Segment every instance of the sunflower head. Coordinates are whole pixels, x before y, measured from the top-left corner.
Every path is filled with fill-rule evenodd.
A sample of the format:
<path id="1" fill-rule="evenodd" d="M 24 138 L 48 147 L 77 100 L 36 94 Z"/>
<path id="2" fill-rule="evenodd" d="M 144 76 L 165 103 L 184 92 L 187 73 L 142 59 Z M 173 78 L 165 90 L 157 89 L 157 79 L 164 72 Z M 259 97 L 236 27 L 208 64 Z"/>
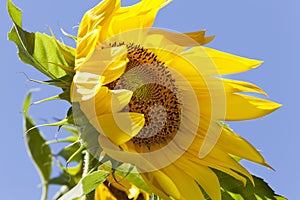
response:
<path id="1" fill-rule="evenodd" d="M 106 152 L 118 152 L 120 159 L 125 162 L 129 157 L 137 163 L 145 163 L 145 158 L 150 164 L 147 170 L 160 168 L 168 165 L 182 155 L 192 143 L 198 131 L 201 118 L 208 120 L 207 126 L 203 127 L 209 134 L 203 136 L 212 138 L 201 154 L 205 154 L 209 152 L 221 132 L 221 127 L 209 126 L 211 120 L 224 120 L 225 114 L 225 93 L 223 82 L 214 76 L 218 76 L 218 71 L 212 60 L 202 47 L 195 41 L 185 34 L 181 34 L 159 29 L 152 29 L 146 28 L 127 31 L 116 35 L 102 42 L 95 50 L 88 60 L 79 67 L 74 80 L 74 92 L 73 99 L 80 101 L 80 107 L 87 117 L 90 123 L 100 134 L 99 141 Z M 195 46 L 193 50 L 187 50 L 187 45 Z"/>
<path id="2" fill-rule="evenodd" d="M 268 166 L 264 159 L 256 149 L 226 126 L 223 122 L 233 120 L 245 120 L 261 117 L 277 109 L 280 105 L 267 100 L 242 94 L 246 92 L 252 92 L 265 94 L 265 92 L 255 85 L 241 81 L 224 79 L 221 75 L 243 72 L 259 66 L 261 61 L 244 58 L 201 46 L 213 38 L 204 36 L 205 31 L 181 34 L 173 31 L 151 28 L 157 11 L 169 2 L 144 0 L 130 7 L 120 7 L 120 2 L 105 0 L 85 14 L 79 28 L 76 56 L 76 73 L 73 80 L 72 89 L 72 101 L 79 105 L 81 112 L 73 114 L 76 122 L 85 130 L 91 128 L 92 132 L 97 135 L 97 140 L 89 134 L 82 134 L 83 139 L 101 147 L 105 153 L 119 162 L 130 163 L 135 165 L 154 193 L 166 199 L 172 198 L 179 199 L 204 199 L 199 184 L 212 199 L 220 199 L 220 186 L 216 175 L 212 169 L 216 169 L 224 172 L 245 183 L 245 176 L 252 180 L 251 175 L 232 157 L 236 156 Z M 93 151 L 96 158 L 99 152 Z"/>

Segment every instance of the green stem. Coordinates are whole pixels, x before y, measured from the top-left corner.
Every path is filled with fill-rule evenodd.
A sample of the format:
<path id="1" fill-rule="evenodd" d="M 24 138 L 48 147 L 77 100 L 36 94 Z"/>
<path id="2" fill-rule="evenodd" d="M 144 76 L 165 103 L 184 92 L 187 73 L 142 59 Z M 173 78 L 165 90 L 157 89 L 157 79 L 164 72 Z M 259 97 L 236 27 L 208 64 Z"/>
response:
<path id="1" fill-rule="evenodd" d="M 91 165 L 91 160 L 93 159 L 90 154 L 87 150 L 85 150 L 83 151 L 84 155 L 84 162 L 82 178 L 83 178 L 89 174 L 90 173 L 90 169 L 94 166 Z M 95 192 L 95 190 L 92 191 L 88 194 L 83 197 L 82 196 L 82 200 L 94 200 Z"/>

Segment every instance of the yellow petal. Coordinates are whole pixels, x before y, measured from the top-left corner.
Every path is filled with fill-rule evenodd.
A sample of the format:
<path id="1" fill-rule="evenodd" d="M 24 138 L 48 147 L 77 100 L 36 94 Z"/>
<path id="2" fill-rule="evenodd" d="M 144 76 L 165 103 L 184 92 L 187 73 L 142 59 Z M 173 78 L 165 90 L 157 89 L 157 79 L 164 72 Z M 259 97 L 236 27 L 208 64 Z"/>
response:
<path id="1" fill-rule="evenodd" d="M 85 62 L 88 57 L 92 54 L 97 44 L 97 41 L 99 37 L 100 29 L 96 29 L 90 32 L 82 38 L 77 39 L 77 45 L 75 55 L 75 70 L 83 63 Z"/>
<path id="2" fill-rule="evenodd" d="M 212 37 L 205 37 L 205 30 L 194 32 L 187 33 L 183 33 L 173 32 L 165 30 L 157 29 L 154 28 L 154 29 L 149 30 L 149 34 L 152 35 L 154 34 L 162 36 L 166 39 L 172 42 L 174 47 L 173 47 L 174 49 L 175 45 L 184 46 L 185 48 L 181 49 L 181 51 L 184 51 L 185 49 L 187 47 L 196 46 L 202 45 L 209 42 L 214 38 Z M 159 43 L 161 43 L 155 46 L 158 47 L 160 46 L 162 42 L 160 40 Z M 167 41 L 163 41 L 163 42 L 168 43 Z"/>
<path id="3" fill-rule="evenodd" d="M 160 189 L 156 187 L 157 186 L 152 183 L 154 182 L 150 182 L 148 178 L 149 176 L 150 175 L 146 175 L 141 173 L 140 175 L 141 175 L 145 182 L 149 187 L 153 193 L 157 195 L 161 198 L 163 199 L 170 200 L 170 197 Z"/>
<path id="4" fill-rule="evenodd" d="M 180 198 L 177 198 L 177 199 L 184 200 L 204 200 L 204 197 L 199 187 L 192 177 L 191 177 L 188 175 L 182 170 L 181 170 L 173 164 L 172 164 L 167 167 L 162 169 L 162 170 L 176 185 L 180 193 Z"/>
<path id="5" fill-rule="evenodd" d="M 113 15 L 115 10 L 117 10 L 120 6 L 120 0 L 103 0 L 97 5 L 85 13 L 80 24 L 78 32 L 78 37 L 81 38 L 88 34 L 90 32 L 96 29 L 98 29 L 99 26 L 103 25 L 105 21 L 106 21 Z"/>
<path id="6" fill-rule="evenodd" d="M 96 118 L 91 119 L 90 122 L 97 130 L 99 132 L 107 137 L 116 145 L 120 145 L 126 142 L 136 135 L 137 135 L 139 131 L 143 128 L 145 121 L 144 116 L 143 114 L 135 113 L 129 112 L 131 113 L 121 113 L 107 114 L 99 116 Z"/>
<path id="7" fill-rule="evenodd" d="M 176 162 L 176 163 L 181 169 L 181 170 L 188 174 L 190 176 L 194 178 L 205 191 L 210 197 L 213 200 L 220 200 L 221 198 L 221 193 L 220 186 L 218 178 L 214 172 L 208 167 L 206 166 L 198 165 L 188 160 L 183 159 Z"/>
<path id="8" fill-rule="evenodd" d="M 262 64 L 262 61 L 255 60 L 237 56 L 227 53 L 219 51 L 209 48 L 204 48 L 206 52 L 211 58 L 216 66 L 218 70 L 221 75 L 238 73 L 250 70 L 251 69 L 255 68 Z"/>
<path id="9" fill-rule="evenodd" d="M 138 15 L 143 15 L 148 12 L 150 12 L 155 9 L 159 9 L 165 6 L 171 2 L 171 0 L 159 0 L 155 1 L 147 0 L 143 0 L 138 3 L 134 5 L 126 7 L 122 7 L 118 10 L 117 14 L 122 14 L 126 13 L 127 18 L 128 17 Z"/>
<path id="10" fill-rule="evenodd" d="M 106 69 L 103 73 L 103 75 L 105 78 L 103 84 L 107 84 L 112 82 L 116 80 L 121 77 L 124 72 L 126 68 L 126 65 L 128 61 L 127 59 L 123 61 L 117 61 L 110 65 L 111 68 Z"/>
<path id="11" fill-rule="evenodd" d="M 136 200 L 138 197 L 138 196 L 142 196 L 146 198 L 144 199 L 148 199 L 148 194 L 138 188 L 130 182 L 129 182 L 121 176 L 116 173 L 113 176 L 112 172 L 107 178 L 106 181 L 108 182 L 109 186 L 111 186 L 116 189 L 120 193 L 126 193 L 128 199 Z M 115 194 L 119 196 L 117 193 L 113 193 Z"/>
<path id="12" fill-rule="evenodd" d="M 180 197 L 180 193 L 174 182 L 165 174 L 160 170 L 156 170 L 158 171 L 154 171 L 143 173 L 141 173 L 141 175 L 146 183 L 155 194 L 160 196 L 162 198 L 166 199 L 170 199 L 170 196 L 174 197 L 175 199 L 179 199 Z"/>
<path id="13" fill-rule="evenodd" d="M 192 32 L 184 33 L 186 35 L 191 38 L 195 41 L 200 45 L 203 45 L 208 43 L 212 41 L 215 37 L 213 36 L 205 37 L 205 32 L 206 32 L 205 30 L 201 30 L 201 31 Z"/>
<path id="14" fill-rule="evenodd" d="M 101 40 L 104 40 L 112 36 L 125 31 L 133 29 L 150 27 L 153 25 L 155 18 L 156 15 L 159 10 L 170 2 L 170 0 L 159 0 L 155 1 L 149 0 L 142 0 L 142 1 L 132 6 L 128 7 L 122 7 L 116 11 L 111 20 L 103 30 L 101 34 Z"/>
<path id="15" fill-rule="evenodd" d="M 209 77 L 205 75 L 204 76 L 205 71 L 201 71 L 203 70 L 197 68 L 197 65 L 193 65 L 187 55 L 182 55 L 184 56 L 178 55 L 169 55 L 173 57 L 173 58 L 168 65 L 170 68 L 172 75 L 176 81 L 176 85 L 178 85 L 180 89 L 189 89 L 184 87 L 186 85 L 192 87 L 193 89 L 197 89 L 199 88 L 204 89 L 206 93 L 207 91 L 207 84 L 206 77 Z"/>
<path id="16" fill-rule="evenodd" d="M 190 152 L 192 150 L 188 150 L 190 154 L 189 156 L 194 159 L 189 159 L 193 162 L 197 164 L 206 166 L 217 169 L 226 173 L 230 175 L 240 181 L 245 185 L 246 185 L 247 180 L 246 180 L 244 176 L 249 178 L 252 182 L 253 184 L 253 179 L 252 177 L 247 170 L 231 157 L 228 154 L 217 148 L 213 148 L 208 155 L 201 159 L 194 158 L 196 154 L 197 156 L 198 151 L 196 151 Z M 245 175 L 243 176 L 239 174 L 241 174 Z"/>
<path id="17" fill-rule="evenodd" d="M 222 150 L 215 148 L 214 148 L 209 155 L 203 159 L 207 159 L 207 161 L 212 162 L 218 163 L 219 165 L 235 171 L 240 173 L 246 176 L 247 177 L 253 182 L 253 179 L 249 172 L 241 165 Z"/>
<path id="18" fill-rule="evenodd" d="M 115 10 L 120 7 L 120 0 L 103 0 L 96 6 L 87 12 L 84 15 L 79 27 L 77 38 L 77 45 L 75 59 L 75 68 L 79 67 L 85 60 L 94 50 L 96 46 L 99 42 L 100 34 L 103 28 L 102 27 L 105 22 L 110 20 L 112 14 L 114 14 Z"/>
<path id="19" fill-rule="evenodd" d="M 111 82 L 119 78 L 124 72 L 126 68 L 126 65 L 128 61 L 127 56 L 127 50 L 125 46 L 119 46 L 121 47 L 103 48 L 105 49 L 100 48 L 96 48 L 95 50 L 88 60 L 75 70 L 79 71 L 92 73 L 105 77 L 103 84 L 106 84 Z"/>
<path id="20" fill-rule="evenodd" d="M 106 185 L 103 184 L 105 183 L 101 183 L 95 190 L 95 200 L 117 200 Z"/>
<path id="21" fill-rule="evenodd" d="M 245 120 L 257 118 L 264 116 L 274 111 L 280 107 L 281 105 L 277 103 L 270 101 L 246 95 L 240 94 L 232 94 L 227 96 L 226 105 L 226 120 L 234 121 L 235 120 Z"/>
<path id="22" fill-rule="evenodd" d="M 98 116 L 114 112 L 118 112 L 122 110 L 129 103 L 133 93 L 131 91 L 127 90 L 110 90 L 106 87 L 102 87 L 104 91 L 100 91 L 96 94 L 95 98 L 95 102 L 96 110 Z"/>
<path id="23" fill-rule="evenodd" d="M 253 92 L 262 94 L 266 96 L 267 96 L 266 92 L 262 90 L 262 89 L 255 85 L 250 83 L 236 80 L 222 79 L 223 83 L 224 83 L 224 87 L 226 91 L 226 93 L 246 92 Z"/>
<path id="24" fill-rule="evenodd" d="M 207 52 L 206 50 L 207 48 L 200 46 L 196 46 L 191 48 L 186 51 L 182 52 L 180 56 L 183 57 L 180 59 L 185 59 L 197 72 L 197 74 L 201 74 L 201 76 L 205 78 L 207 76 L 214 76 L 218 74 L 218 69 L 214 61 Z M 184 64 L 186 65 L 182 65 L 185 66 L 188 64 Z M 178 68 L 177 66 L 176 70 Z M 176 62 L 178 61 L 173 61 Z M 180 67 L 183 68 L 182 66 Z"/>
<path id="25" fill-rule="evenodd" d="M 224 151 L 229 153 L 230 154 L 238 156 L 238 157 L 246 159 L 260 164 L 269 166 L 267 165 L 265 160 L 257 150 L 248 142 L 243 138 L 229 129 L 230 128 L 223 127 L 222 133 L 219 138 L 217 145 L 218 147 Z"/>
<path id="26" fill-rule="evenodd" d="M 84 113 L 88 119 L 91 119 L 97 116 L 103 115 L 104 114 L 115 113 L 120 111 L 129 103 L 132 96 L 132 92 L 128 90 L 109 90 L 106 86 L 102 86 L 95 95 L 91 98 L 85 101 L 81 101 L 80 104 L 80 108 Z"/>
<path id="27" fill-rule="evenodd" d="M 104 80 L 104 77 L 100 75 L 86 72 L 77 72 L 74 77 L 73 79 L 71 91 L 71 101 L 74 102 L 79 102 L 88 100 L 93 98 L 95 94 L 99 91 Z"/>
<path id="28" fill-rule="evenodd" d="M 115 80 L 121 76 L 124 73 L 128 59 L 127 58 L 127 51 L 126 47 L 122 46 L 120 47 L 107 48 L 105 49 L 97 48 L 93 53 L 90 58 L 86 61 L 78 68 L 73 80 L 72 90 L 73 94 L 72 95 L 73 101 L 84 101 L 92 98 L 98 91 L 102 84 L 106 84 Z"/>

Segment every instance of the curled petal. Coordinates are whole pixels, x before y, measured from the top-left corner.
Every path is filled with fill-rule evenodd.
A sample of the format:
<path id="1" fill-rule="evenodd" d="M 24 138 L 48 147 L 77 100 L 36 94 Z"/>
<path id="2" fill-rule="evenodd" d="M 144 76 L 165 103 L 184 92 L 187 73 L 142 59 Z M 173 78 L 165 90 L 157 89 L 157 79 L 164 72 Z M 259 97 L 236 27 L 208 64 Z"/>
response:
<path id="1" fill-rule="evenodd" d="M 107 114 L 99 116 L 90 120 L 90 122 L 99 132 L 107 137 L 116 145 L 120 145 L 127 142 L 129 140 L 136 135 L 137 135 L 144 125 L 145 121 L 144 116 L 145 115 L 137 113 L 133 113 L 129 112 L 131 113 L 121 113 Z"/>
<path id="2" fill-rule="evenodd" d="M 103 30 L 103 24 L 109 20 L 113 14 L 120 6 L 120 0 L 103 0 L 96 6 L 87 12 L 84 15 L 79 27 L 77 38 L 77 45 L 75 57 L 75 67 L 79 67 L 85 60 L 85 59 L 91 55 L 99 41 L 100 35 Z"/>
<path id="3" fill-rule="evenodd" d="M 96 29 L 88 33 L 82 38 L 77 39 L 77 46 L 75 54 L 75 70 L 83 63 L 87 60 L 85 59 L 90 56 L 95 48 L 97 44 L 97 41 L 99 37 L 100 29 Z"/>
<path id="4" fill-rule="evenodd" d="M 125 31 L 134 29 L 151 27 L 153 25 L 155 18 L 156 15 L 159 10 L 170 2 L 172 1 L 168 0 L 159 0 L 155 1 L 149 0 L 142 0 L 142 1 L 132 6 L 126 7 L 122 7 L 116 11 L 111 20 L 103 30 L 100 40 L 104 40 L 114 35 Z"/>
<path id="5" fill-rule="evenodd" d="M 121 111 L 129 102 L 132 96 L 132 92 L 131 91 L 122 89 L 123 90 L 110 90 L 106 87 L 104 86 L 99 89 L 99 90 L 95 95 L 94 97 L 85 101 L 81 101 L 80 104 L 80 108 L 84 113 L 88 119 L 90 119 L 104 114 L 115 113 Z"/>
<path id="6" fill-rule="evenodd" d="M 74 102 L 79 102 L 88 100 L 93 98 L 96 93 L 100 90 L 101 86 L 104 81 L 104 77 L 100 75 L 92 73 L 86 72 L 77 72 L 74 77 L 73 80 L 71 91 L 71 101 Z"/>
<path id="7" fill-rule="evenodd" d="M 96 48 L 92 55 L 79 67 L 76 68 L 77 71 L 92 73 L 106 77 L 105 80 L 104 84 L 106 84 L 115 80 L 120 77 L 125 70 L 127 62 L 128 62 L 127 55 L 127 50 L 125 46 L 119 46 L 121 47 L 101 48 Z"/>
<path id="8" fill-rule="evenodd" d="M 186 35 L 196 41 L 199 45 L 203 45 L 208 43 L 212 41 L 215 37 L 216 36 L 213 36 L 205 37 L 205 32 L 206 32 L 205 30 L 201 30 L 201 31 L 192 32 L 184 33 Z"/>

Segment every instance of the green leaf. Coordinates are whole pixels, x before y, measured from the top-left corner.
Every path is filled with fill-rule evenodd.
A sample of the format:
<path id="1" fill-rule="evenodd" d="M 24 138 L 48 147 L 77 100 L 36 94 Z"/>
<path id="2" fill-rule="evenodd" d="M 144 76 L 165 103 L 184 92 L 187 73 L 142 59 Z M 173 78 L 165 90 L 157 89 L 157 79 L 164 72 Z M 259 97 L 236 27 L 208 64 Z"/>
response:
<path id="1" fill-rule="evenodd" d="M 40 175 L 42 181 L 43 187 L 42 199 L 46 199 L 47 198 L 48 188 L 48 181 L 49 181 L 52 169 L 52 153 L 50 148 L 46 143 L 46 141 L 43 136 L 38 130 L 39 129 L 33 129 L 27 133 L 25 136 L 27 148 L 28 148 L 28 152 L 34 163 Z M 23 106 L 24 122 L 25 130 L 28 130 L 34 127 L 34 121 L 29 117 L 28 116 L 29 107 L 31 103 L 31 94 L 29 93 L 25 99 Z"/>
<path id="2" fill-rule="evenodd" d="M 14 22 L 15 23 L 19 26 L 22 27 L 22 14 L 21 10 L 14 6 L 14 4 L 9 0 L 7 2 L 7 7 L 8 13 L 9 13 L 11 18 Z"/>
<path id="3" fill-rule="evenodd" d="M 74 122 L 72 112 L 72 108 L 68 108 L 70 109 L 68 110 L 66 118 L 63 119 L 59 121 L 51 123 L 41 124 L 37 125 L 33 127 L 32 127 L 25 132 L 25 134 L 27 134 L 32 130 L 40 127 L 55 126 L 59 127 L 59 128 L 63 126 L 64 125 L 74 124 Z"/>
<path id="4" fill-rule="evenodd" d="M 105 181 L 109 174 L 109 172 L 99 170 L 97 171 L 92 173 L 86 176 L 79 181 L 79 183 L 68 192 L 66 194 L 59 198 L 59 200 L 68 200 L 78 198 L 84 196 L 82 195 L 86 195 L 92 191 L 100 184 Z"/>
<path id="5" fill-rule="evenodd" d="M 74 187 L 80 180 L 82 175 L 83 167 L 82 162 L 79 162 L 76 166 L 72 167 L 64 167 L 60 161 L 58 161 L 58 164 L 62 172 L 59 176 L 52 178 L 49 180 L 49 184 L 53 184 L 62 185 L 68 186 L 70 188 Z"/>
<path id="6" fill-rule="evenodd" d="M 71 155 L 67 161 L 67 163 L 74 162 L 80 162 L 82 158 L 83 151 L 84 151 L 86 147 L 85 144 L 81 144 L 79 148 Z"/>
<path id="7" fill-rule="evenodd" d="M 69 167 L 65 168 L 67 173 L 72 176 L 75 177 L 75 176 L 79 176 L 81 177 L 81 175 L 83 170 L 83 166 L 82 162 L 84 161 L 80 161 L 79 164 L 73 167 Z M 75 179 L 76 181 L 77 177 Z"/>
<path id="8" fill-rule="evenodd" d="M 109 172 L 100 170 L 97 171 L 92 173 L 88 175 L 82 179 L 82 185 L 84 193 L 85 194 L 87 194 L 94 190 L 98 185 L 105 181 L 109 174 Z"/>
<path id="9" fill-rule="evenodd" d="M 78 137 L 70 136 L 72 137 L 68 137 L 60 139 L 50 140 L 45 143 L 48 145 L 58 143 L 73 143 L 77 141 L 78 141 Z"/>
<path id="10" fill-rule="evenodd" d="M 70 190 L 58 199 L 59 200 L 71 200 L 82 197 L 84 194 L 82 187 L 82 182 L 80 181 L 77 185 Z"/>
<path id="11" fill-rule="evenodd" d="M 10 16 L 14 23 L 14 25 L 8 35 L 9 40 L 13 41 L 17 46 L 19 50 L 18 54 L 22 61 L 33 66 L 41 72 L 52 79 L 57 79 L 62 77 L 68 74 L 58 65 L 64 66 L 68 66 L 73 64 L 72 56 L 74 58 L 74 52 L 73 48 L 67 46 L 59 42 L 54 38 L 42 33 L 31 33 L 26 31 L 22 29 L 22 14 L 21 10 L 16 7 L 10 0 L 7 0 L 7 6 L 8 12 Z"/>
<path id="12" fill-rule="evenodd" d="M 49 101 L 57 100 L 60 99 L 59 95 L 53 95 L 55 96 L 48 97 L 44 99 L 37 101 L 33 102 L 32 104 L 34 105 L 42 103 Z"/>
<path id="13" fill-rule="evenodd" d="M 68 33 L 63 29 L 61 27 L 61 31 L 63 34 L 76 42 L 77 41 L 77 37 L 72 35 Z"/>
<path id="14" fill-rule="evenodd" d="M 129 182 L 133 184 L 140 189 L 141 189 L 146 192 L 150 194 L 152 193 L 148 186 L 143 179 L 136 168 L 130 164 L 126 163 L 116 169 L 115 174 L 119 175 L 120 176 Z"/>
<path id="15" fill-rule="evenodd" d="M 79 136 L 78 132 L 78 128 L 76 126 L 70 125 L 66 125 L 61 128 L 67 131 L 74 136 L 77 137 Z"/>
<path id="16" fill-rule="evenodd" d="M 43 82 L 42 83 L 59 87 L 63 90 L 63 93 L 59 94 L 58 97 L 59 99 L 69 101 L 67 102 L 72 103 L 70 97 L 70 93 L 72 81 L 73 77 L 67 75 L 60 78 L 48 80 Z"/>
<path id="17" fill-rule="evenodd" d="M 65 61 L 68 63 L 67 67 L 68 65 L 70 69 L 69 70 L 74 73 L 74 69 L 73 71 L 75 64 L 75 49 L 69 46 L 67 46 L 59 42 L 55 39 L 57 45 L 65 59 Z"/>
<path id="18" fill-rule="evenodd" d="M 30 131 L 36 129 L 40 127 L 54 126 L 58 126 L 59 127 L 63 125 L 68 124 L 68 119 L 66 118 L 62 120 L 57 122 L 44 124 L 37 125 L 32 127 L 25 132 L 26 135 L 29 134 Z"/>
<path id="19" fill-rule="evenodd" d="M 275 194 L 274 190 L 272 190 L 270 186 L 260 178 L 253 175 L 252 174 L 254 181 L 255 185 L 253 185 L 249 179 L 247 179 L 247 183 L 245 187 L 242 182 L 239 181 L 227 174 L 223 172 L 216 170 L 214 170 L 218 177 L 220 182 L 222 194 L 222 200 L 238 200 L 236 199 L 243 200 L 285 200 L 287 199 L 283 197 L 276 194 Z M 209 199 L 211 198 L 206 198 Z"/>
<path id="20" fill-rule="evenodd" d="M 59 176 L 52 178 L 49 180 L 49 184 L 62 185 L 64 185 L 70 187 L 74 187 L 74 185 L 71 176 L 66 173 L 61 173 Z"/>
<path id="21" fill-rule="evenodd" d="M 79 141 L 77 141 L 63 148 L 58 154 L 59 156 L 63 157 L 66 161 L 70 159 L 72 156 L 73 156 L 73 160 L 71 161 L 78 161 L 78 163 L 81 159 L 83 157 L 79 154 L 78 153 L 76 158 L 73 155 L 81 148 L 79 147 L 81 146 Z"/>
<path id="22" fill-rule="evenodd" d="M 48 183 L 51 184 L 66 186 L 68 187 L 68 190 L 74 187 L 80 181 L 82 177 L 83 167 L 83 161 L 80 161 L 76 166 L 70 167 L 63 166 L 63 164 L 59 161 L 61 160 L 57 160 L 58 165 L 61 170 L 61 172 L 59 176 L 51 178 Z"/>
<path id="23" fill-rule="evenodd" d="M 57 200 L 58 199 L 70 190 L 69 189 L 68 187 L 63 185 L 55 195 L 54 194 L 53 200 Z"/>

